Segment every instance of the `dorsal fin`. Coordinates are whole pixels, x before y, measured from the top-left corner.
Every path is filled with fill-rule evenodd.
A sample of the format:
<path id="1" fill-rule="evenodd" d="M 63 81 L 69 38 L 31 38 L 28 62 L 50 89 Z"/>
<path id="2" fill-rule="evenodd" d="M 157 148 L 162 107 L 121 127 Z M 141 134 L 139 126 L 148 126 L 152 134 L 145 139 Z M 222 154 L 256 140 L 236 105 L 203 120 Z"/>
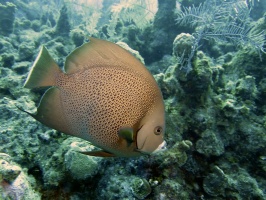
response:
<path id="1" fill-rule="evenodd" d="M 94 38 L 90 38 L 89 42 L 84 44 L 76 49 L 67 57 L 64 69 L 67 74 L 72 74 L 82 70 L 94 67 L 106 67 L 111 66 L 109 67 L 117 66 L 121 67 L 128 68 L 138 71 L 141 73 L 147 73 L 147 70 L 143 64 L 130 53 L 121 47 L 111 42 L 106 41 Z"/>

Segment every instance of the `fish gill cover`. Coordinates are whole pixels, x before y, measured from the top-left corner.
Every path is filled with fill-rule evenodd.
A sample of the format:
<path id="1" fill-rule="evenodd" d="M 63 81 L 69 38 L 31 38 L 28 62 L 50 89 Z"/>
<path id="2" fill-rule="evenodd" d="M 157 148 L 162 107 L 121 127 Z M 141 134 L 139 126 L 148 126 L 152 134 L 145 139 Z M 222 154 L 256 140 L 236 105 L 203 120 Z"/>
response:
<path id="1" fill-rule="evenodd" d="M 0 11 L 0 110 L 1 125 L 0 130 L 0 199 L 190 199 L 266 199 L 266 159 L 266 116 L 265 104 L 266 92 L 266 58 L 265 54 L 266 2 L 261 0 L 232 0 L 228 1 L 218 0 L 207 1 L 203 0 L 129 0 L 54 1 L 0 0 Z M 147 67 L 151 71 L 160 87 L 164 97 L 166 117 L 166 133 L 165 138 L 169 150 L 154 155 L 137 158 L 104 158 L 90 157 L 77 152 L 96 149 L 89 142 L 65 135 L 42 125 L 17 108 L 18 107 L 31 113 L 35 112 L 42 92 L 22 88 L 28 73 L 42 45 L 46 46 L 57 63 L 62 67 L 66 57 L 72 50 L 86 42 L 89 36 L 121 43 L 130 51 L 139 52 Z"/>

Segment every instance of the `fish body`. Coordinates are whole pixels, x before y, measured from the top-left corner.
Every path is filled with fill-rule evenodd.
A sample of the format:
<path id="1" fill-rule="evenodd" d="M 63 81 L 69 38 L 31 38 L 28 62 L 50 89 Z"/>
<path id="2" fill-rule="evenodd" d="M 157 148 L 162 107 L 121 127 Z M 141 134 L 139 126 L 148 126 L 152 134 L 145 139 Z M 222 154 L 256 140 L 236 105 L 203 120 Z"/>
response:
<path id="1" fill-rule="evenodd" d="M 31 88 L 51 86 L 45 93 L 42 98 L 36 115 L 31 115 L 36 119 L 46 125 L 67 134 L 81 138 L 89 141 L 96 146 L 102 149 L 102 151 L 92 152 L 83 152 L 86 154 L 96 156 L 120 156 L 125 157 L 138 156 L 144 154 L 149 154 L 164 148 L 165 144 L 164 139 L 164 110 L 163 99 L 159 88 L 153 77 L 141 62 L 134 58 L 130 53 L 113 43 L 93 38 L 89 42 L 73 51 L 67 58 L 65 63 L 64 72 L 60 69 L 43 46 L 30 72 L 24 87 Z"/>

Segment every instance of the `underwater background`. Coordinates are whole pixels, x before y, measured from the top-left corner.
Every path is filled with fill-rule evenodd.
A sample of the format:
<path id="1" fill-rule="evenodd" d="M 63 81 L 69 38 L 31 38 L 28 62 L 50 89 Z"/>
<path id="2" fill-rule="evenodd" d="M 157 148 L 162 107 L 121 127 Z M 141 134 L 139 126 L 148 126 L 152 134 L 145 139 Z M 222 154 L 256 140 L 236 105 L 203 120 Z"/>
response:
<path id="1" fill-rule="evenodd" d="M 71 200 L 88 199 L 155 199 L 159 200 L 214 199 L 266 199 L 266 56 L 265 52 L 266 8 L 266 0 L 99 0 L 53 0 L 0 0 L 0 180 L 0 199 L 30 200 L 47 199 Z M 17 108 L 34 113 L 43 91 L 24 89 L 23 85 L 41 46 L 45 45 L 59 65 L 63 68 L 65 57 L 73 50 L 87 41 L 90 36 L 114 42 L 118 42 L 143 62 L 154 76 L 161 89 L 164 98 L 166 117 L 166 131 L 165 138 L 168 149 L 155 155 L 135 158 L 103 158 L 86 156 L 77 152 L 93 148 L 90 143 L 79 138 L 71 137 L 45 126 Z"/>

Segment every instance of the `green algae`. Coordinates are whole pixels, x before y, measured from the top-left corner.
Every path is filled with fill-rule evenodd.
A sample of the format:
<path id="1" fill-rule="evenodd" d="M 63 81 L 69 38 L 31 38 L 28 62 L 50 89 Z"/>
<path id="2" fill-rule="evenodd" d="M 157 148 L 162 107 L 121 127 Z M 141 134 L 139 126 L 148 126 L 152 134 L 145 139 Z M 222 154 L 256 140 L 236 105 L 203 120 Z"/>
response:
<path id="1" fill-rule="evenodd" d="M 256 51 L 247 47 L 240 49 L 229 44 L 218 43 L 214 45 L 212 41 L 206 41 L 193 58 L 192 69 L 189 74 L 182 70 L 179 61 L 175 59 L 184 53 L 183 49 L 191 47 L 189 42 L 183 38 L 174 40 L 184 29 L 190 36 L 194 32 L 188 27 L 181 28 L 173 21 L 168 24 L 168 20 L 175 17 L 174 13 L 162 16 L 164 12 L 157 13 L 156 22 L 141 30 L 132 23 L 127 24 L 119 23 L 115 38 L 108 38 L 106 30 L 108 20 L 104 22 L 102 27 L 94 31 L 95 36 L 121 42 L 140 55 L 148 65 L 160 86 L 165 100 L 166 118 L 166 138 L 169 149 L 152 156 L 135 159 L 111 158 L 99 159 L 83 155 L 78 152 L 94 149 L 88 142 L 67 136 L 44 126 L 16 108 L 18 107 L 32 113 L 36 112 L 36 100 L 40 97 L 40 93 L 23 89 L 23 83 L 40 46 L 44 44 L 62 67 L 64 58 L 73 48 L 82 44 L 87 37 L 85 23 L 63 30 L 69 37 L 62 36 L 55 31 L 58 24 L 60 6 L 56 13 L 43 13 L 37 18 L 30 14 L 15 19 L 7 37 L 0 36 L 0 117 L 1 121 L 0 136 L 0 151 L 10 155 L 11 160 L 5 160 L 14 170 L 0 168 L 1 179 L 13 180 L 19 172 L 24 174 L 35 198 L 58 199 L 176 199 L 265 199 L 264 187 L 265 182 L 265 149 L 266 109 L 264 101 L 266 97 L 265 54 L 261 55 L 262 61 Z M 262 30 L 265 25 L 265 15 L 257 23 L 257 30 Z M 18 10 L 23 9 L 19 3 L 15 5 Z M 187 3 L 191 5 L 191 1 L 183 1 L 183 6 Z M 29 9 L 25 7 L 24 13 L 29 13 Z M 4 194 L 2 187 L 0 193 Z"/>
<path id="2" fill-rule="evenodd" d="M 0 17 L 1 15 L 0 24 L 0 34 L 6 36 L 7 36 L 13 32 L 13 27 L 15 18 L 15 14 L 16 6 L 12 3 L 8 2 L 4 5 L 0 3 Z"/>

